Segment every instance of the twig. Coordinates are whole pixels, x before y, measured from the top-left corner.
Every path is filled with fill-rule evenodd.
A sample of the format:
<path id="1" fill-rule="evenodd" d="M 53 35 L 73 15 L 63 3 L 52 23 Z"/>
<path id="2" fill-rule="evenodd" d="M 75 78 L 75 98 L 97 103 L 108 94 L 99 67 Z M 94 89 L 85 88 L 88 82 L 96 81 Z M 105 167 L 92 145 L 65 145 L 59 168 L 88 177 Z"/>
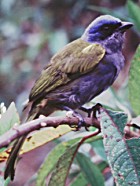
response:
<path id="1" fill-rule="evenodd" d="M 24 123 L 24 124 L 17 126 L 15 126 L 8 131 L 0 137 L 0 148 L 5 147 L 7 147 L 10 143 L 16 139 L 20 138 L 21 136 L 26 135 L 33 131 L 38 130 L 45 127 L 55 127 L 55 128 L 59 126 L 60 125 L 69 125 L 70 127 L 77 126 L 78 124 L 78 119 L 75 117 L 65 117 L 60 116 L 56 117 L 45 117 L 41 118 L 28 122 Z M 98 120 L 94 118 L 85 117 L 84 120 L 86 124 L 86 128 L 87 127 L 93 126 L 99 129 L 98 132 L 100 132 L 100 124 Z M 125 137 L 128 139 L 134 137 L 140 137 L 138 133 L 135 132 L 128 129 L 129 128 L 128 125 L 125 129 Z"/>
<path id="2" fill-rule="evenodd" d="M 69 125 L 70 127 L 78 125 L 78 119 L 75 117 L 65 117 L 59 116 L 57 117 L 45 117 L 30 121 L 18 126 L 15 126 L 8 131 L 0 137 L 0 148 L 8 146 L 12 141 L 24 135 L 26 135 L 33 131 L 38 130 L 45 127 L 55 127 L 55 128 L 59 126 L 60 125 Z M 85 117 L 84 120 L 86 124 L 86 127 L 89 127 L 94 125 L 96 128 L 100 128 L 100 123 L 96 119 L 92 118 Z"/>
<path id="3" fill-rule="evenodd" d="M 125 137 L 126 139 L 135 138 L 133 137 L 138 138 L 140 137 L 140 134 L 131 130 L 130 131 L 129 123 L 125 128 Z M 133 126 L 131 125 L 130 125 L 131 127 Z"/>

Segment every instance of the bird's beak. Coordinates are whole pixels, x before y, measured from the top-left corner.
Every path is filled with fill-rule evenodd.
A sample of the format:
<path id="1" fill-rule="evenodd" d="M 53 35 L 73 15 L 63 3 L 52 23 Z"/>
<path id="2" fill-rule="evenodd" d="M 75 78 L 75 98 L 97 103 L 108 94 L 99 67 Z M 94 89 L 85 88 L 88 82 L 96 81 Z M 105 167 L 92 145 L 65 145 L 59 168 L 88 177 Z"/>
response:
<path id="1" fill-rule="evenodd" d="M 129 22 L 122 22 L 122 24 L 119 28 L 119 32 L 120 31 L 123 33 L 127 30 L 131 28 L 133 25 L 133 23 Z"/>

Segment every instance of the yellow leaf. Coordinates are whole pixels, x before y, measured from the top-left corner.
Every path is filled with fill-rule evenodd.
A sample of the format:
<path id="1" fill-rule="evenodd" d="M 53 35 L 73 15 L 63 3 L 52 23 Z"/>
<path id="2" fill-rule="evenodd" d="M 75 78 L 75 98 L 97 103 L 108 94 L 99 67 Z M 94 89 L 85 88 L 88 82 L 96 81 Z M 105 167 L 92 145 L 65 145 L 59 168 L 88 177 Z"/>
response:
<path id="1" fill-rule="evenodd" d="M 20 152 L 20 154 L 23 154 L 32 150 L 49 142 L 73 130 L 68 126 L 64 125 L 62 125 L 56 128 L 52 128 L 54 127 L 45 129 L 35 132 L 31 133 L 30 136 L 26 139 Z M 5 151 L 0 153 L 0 162 L 6 161 L 9 155 L 9 153 L 11 149 L 9 149 Z"/>
<path id="2" fill-rule="evenodd" d="M 66 126 L 62 125 L 64 126 L 60 126 L 57 128 L 52 128 L 46 129 L 33 133 L 34 134 L 25 140 L 27 141 L 25 141 L 21 151 L 21 154 L 25 153 L 38 147 L 47 143 L 52 140 L 57 138 L 71 131 L 71 128 L 65 125 Z"/>

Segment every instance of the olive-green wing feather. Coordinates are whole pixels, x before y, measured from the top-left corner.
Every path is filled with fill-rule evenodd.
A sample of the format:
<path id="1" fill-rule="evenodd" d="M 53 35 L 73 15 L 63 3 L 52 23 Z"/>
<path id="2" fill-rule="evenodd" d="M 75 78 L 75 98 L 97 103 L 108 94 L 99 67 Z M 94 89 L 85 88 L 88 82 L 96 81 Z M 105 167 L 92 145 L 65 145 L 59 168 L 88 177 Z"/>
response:
<path id="1" fill-rule="evenodd" d="M 105 49 L 99 44 L 96 43 L 92 44 L 83 41 L 82 42 L 80 38 L 78 41 L 79 41 L 76 46 L 74 45 L 68 45 L 63 52 L 63 55 L 62 53 L 58 53 L 57 55 L 53 57 L 51 63 L 54 64 L 54 63 L 59 65 L 60 63 L 59 59 L 61 59 L 61 66 L 59 66 L 59 68 L 62 72 L 67 73 L 75 73 L 79 72 L 82 74 L 87 73 L 87 72 L 92 70 L 95 65 L 99 63 L 99 62 L 103 57 L 105 53 Z M 74 43 L 75 42 L 71 43 L 74 44 Z"/>
<path id="2" fill-rule="evenodd" d="M 73 75 L 76 74 L 79 76 L 88 72 L 94 69 L 95 65 L 98 64 L 105 54 L 105 50 L 101 45 L 96 43 L 92 44 L 86 42 L 81 39 L 77 39 L 66 46 L 52 58 L 49 64 L 46 68 L 42 73 L 40 77 L 36 82 L 30 93 L 30 100 L 33 100 L 40 97 L 45 94 L 53 90 L 59 86 L 66 84 L 71 80 L 68 75 L 69 74 Z"/>

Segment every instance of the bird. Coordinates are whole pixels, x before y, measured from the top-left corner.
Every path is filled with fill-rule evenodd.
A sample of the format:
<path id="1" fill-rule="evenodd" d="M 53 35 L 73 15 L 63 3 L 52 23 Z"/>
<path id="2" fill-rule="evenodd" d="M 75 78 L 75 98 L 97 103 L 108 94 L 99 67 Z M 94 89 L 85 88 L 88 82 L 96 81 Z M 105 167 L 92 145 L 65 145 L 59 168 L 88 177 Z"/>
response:
<path id="1" fill-rule="evenodd" d="M 37 118 L 41 115 L 49 116 L 51 114 L 55 111 L 60 110 L 72 111 L 75 116 L 79 118 L 79 128 L 82 124 L 82 117 L 74 110 L 82 109 L 83 105 L 91 100 L 111 86 L 124 66 L 125 64 L 125 59 L 122 50 L 124 44 L 125 36 L 126 31 L 134 25 L 130 22 L 121 21 L 119 18 L 114 17 L 110 15 L 101 15 L 92 21 L 89 25 L 85 30 L 81 37 L 75 40 L 68 44 L 62 49 L 55 54 L 50 60 L 49 64 L 45 67 L 40 76 L 36 81 L 29 95 L 29 101 L 27 105 L 30 109 L 27 120 L 32 120 Z M 7 161 L 4 176 L 5 180 L 9 176 L 13 181 L 15 173 L 15 166 L 20 149 L 26 137 L 25 135 L 17 140 L 12 148 L 11 152 Z"/>

